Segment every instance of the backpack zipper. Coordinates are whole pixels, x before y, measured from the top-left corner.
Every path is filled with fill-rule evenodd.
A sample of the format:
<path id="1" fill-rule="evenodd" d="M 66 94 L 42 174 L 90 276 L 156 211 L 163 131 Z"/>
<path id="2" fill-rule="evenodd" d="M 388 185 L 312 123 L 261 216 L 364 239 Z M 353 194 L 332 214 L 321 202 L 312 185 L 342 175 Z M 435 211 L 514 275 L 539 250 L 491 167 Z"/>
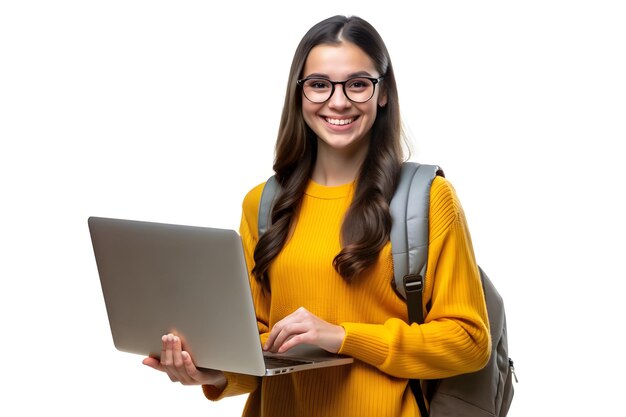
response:
<path id="1" fill-rule="evenodd" d="M 514 378 L 516 383 L 518 383 L 518 379 L 515 372 L 514 363 L 512 359 L 510 357 L 509 360 L 509 364 L 510 370 Z"/>

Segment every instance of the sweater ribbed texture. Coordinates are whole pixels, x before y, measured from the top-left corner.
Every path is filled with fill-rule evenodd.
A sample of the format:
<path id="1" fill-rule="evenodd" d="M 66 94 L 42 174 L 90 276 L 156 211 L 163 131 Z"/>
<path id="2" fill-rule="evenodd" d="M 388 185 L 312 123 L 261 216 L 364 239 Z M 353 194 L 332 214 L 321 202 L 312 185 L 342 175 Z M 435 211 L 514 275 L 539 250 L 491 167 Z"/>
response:
<path id="1" fill-rule="evenodd" d="M 329 188 L 310 181 L 304 196 L 292 235 L 270 268 L 271 299 L 252 278 L 251 282 L 262 341 L 273 324 L 301 306 L 327 321 L 342 325 L 347 332 L 340 353 L 354 357 L 354 364 L 265 378 L 228 374 L 228 384 L 223 392 L 204 386 L 204 395 L 213 400 L 232 395 L 251 393 L 244 411 L 245 417 L 335 417 L 351 416 L 368 417 L 412 417 L 420 416 L 406 378 L 440 378 L 477 370 L 485 364 L 489 357 L 490 343 L 486 309 L 470 237 L 462 210 L 452 186 L 445 179 L 437 177 L 431 187 L 429 261 L 425 287 L 425 301 L 431 305 L 423 325 L 408 325 L 406 305 L 392 290 L 393 266 L 390 243 L 383 248 L 375 265 L 348 285 L 332 267 L 332 261 L 340 249 L 340 230 L 342 221 L 353 195 L 353 183 Z M 257 239 L 257 213 L 263 184 L 250 191 L 244 200 L 242 221 L 240 230 L 249 267 L 253 265 L 252 256 Z"/>

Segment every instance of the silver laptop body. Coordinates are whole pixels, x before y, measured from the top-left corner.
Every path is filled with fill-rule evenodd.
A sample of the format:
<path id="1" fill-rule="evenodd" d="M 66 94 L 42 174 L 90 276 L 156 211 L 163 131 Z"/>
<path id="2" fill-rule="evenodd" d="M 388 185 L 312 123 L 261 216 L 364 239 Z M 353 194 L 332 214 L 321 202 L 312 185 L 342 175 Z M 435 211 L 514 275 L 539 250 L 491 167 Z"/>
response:
<path id="1" fill-rule="evenodd" d="M 331 354 L 312 346 L 300 346 L 283 355 L 264 355 L 261 346 L 241 239 L 234 230 L 168 224 L 96 217 L 89 217 L 88 224 L 114 345 L 118 350 L 148 356 L 159 357 L 161 350 L 161 336 L 170 333 L 179 335 L 197 367 L 261 376 L 277 375 L 296 371 L 351 363 L 354 359 Z"/>

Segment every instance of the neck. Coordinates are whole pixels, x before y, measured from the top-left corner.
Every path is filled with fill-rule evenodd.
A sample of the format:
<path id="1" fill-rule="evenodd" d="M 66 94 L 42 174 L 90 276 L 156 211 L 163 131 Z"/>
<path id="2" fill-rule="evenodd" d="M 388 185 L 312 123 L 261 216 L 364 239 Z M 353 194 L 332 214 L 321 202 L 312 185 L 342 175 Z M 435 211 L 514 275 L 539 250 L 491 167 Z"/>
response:
<path id="1" fill-rule="evenodd" d="M 318 150 L 314 168 L 313 167 L 312 178 L 316 183 L 327 186 L 334 186 L 341 185 L 355 181 L 367 154 L 368 146 L 361 146 L 355 150 L 346 149 L 344 150 L 338 150 L 331 148 L 318 139 Z"/>

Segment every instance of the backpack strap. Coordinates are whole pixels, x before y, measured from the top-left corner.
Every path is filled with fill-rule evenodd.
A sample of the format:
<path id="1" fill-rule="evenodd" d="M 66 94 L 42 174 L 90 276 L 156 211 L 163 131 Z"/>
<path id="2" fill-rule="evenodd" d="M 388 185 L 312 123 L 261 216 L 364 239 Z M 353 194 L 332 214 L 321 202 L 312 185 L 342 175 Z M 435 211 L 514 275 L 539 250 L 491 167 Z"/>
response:
<path id="1" fill-rule="evenodd" d="M 398 294 L 406 300 L 410 322 L 424 323 L 422 295 L 426 271 L 429 235 L 429 215 L 431 183 L 437 175 L 444 176 L 443 172 L 437 165 L 425 165 L 412 162 L 405 162 L 402 167 L 400 179 L 393 197 L 390 203 L 390 210 L 392 218 L 392 226 L 390 234 L 394 269 L 394 278 L 393 285 Z"/>
<path id="2" fill-rule="evenodd" d="M 275 177 L 276 176 L 271 176 L 267 181 L 263 189 L 259 206 L 258 219 L 258 235 L 259 237 L 266 232 L 270 221 L 271 209 L 275 198 L 280 187 Z"/>
<path id="3" fill-rule="evenodd" d="M 392 228 L 390 233 L 394 270 L 394 280 L 392 284 L 398 293 L 406 300 L 409 323 L 424 323 L 423 304 L 423 292 L 428 253 L 429 231 L 430 191 L 433 179 L 438 175 L 444 176 L 443 172 L 437 165 L 423 165 L 406 161 L 402 167 L 400 179 L 393 198 L 390 203 L 390 210 L 392 218 Z M 426 405 L 420 380 L 410 379 L 409 383 L 422 417 L 428 417 L 429 413 Z"/>

